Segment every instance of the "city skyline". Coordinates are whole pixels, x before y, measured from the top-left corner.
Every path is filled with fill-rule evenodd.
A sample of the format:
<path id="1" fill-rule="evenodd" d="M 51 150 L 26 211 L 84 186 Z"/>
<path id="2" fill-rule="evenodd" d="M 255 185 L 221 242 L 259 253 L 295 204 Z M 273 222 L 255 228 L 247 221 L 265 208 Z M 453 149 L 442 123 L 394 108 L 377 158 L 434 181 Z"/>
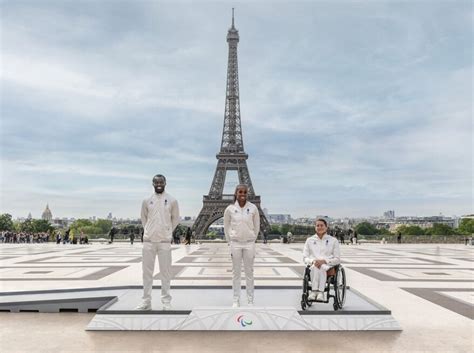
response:
<path id="1" fill-rule="evenodd" d="M 138 216 L 142 199 L 152 192 L 151 177 L 160 172 L 168 177 L 167 190 L 179 200 L 182 215 L 196 217 L 213 176 L 222 133 L 227 62 L 226 34 L 231 22 L 231 6 L 236 7 L 235 20 L 241 39 L 239 45 L 239 69 L 242 127 L 252 181 L 262 200 L 262 208 L 299 217 L 327 214 L 336 217 L 378 216 L 393 208 L 399 215 L 462 215 L 472 213 L 472 146 L 472 7 L 470 2 L 442 3 L 339 2 L 329 3 L 237 3 L 233 4 L 149 2 L 93 3 L 88 1 L 47 3 L 6 1 L 2 4 L 1 137 L 1 213 L 10 213 L 15 217 L 40 216 L 46 204 L 60 217 L 68 215 L 79 218 L 111 213 L 123 219 Z"/>
<path id="2" fill-rule="evenodd" d="M 342 216 L 336 217 L 329 214 L 318 214 L 303 216 L 294 216 L 289 213 L 275 213 L 269 212 L 269 210 L 265 208 L 263 210 L 267 216 L 271 217 L 280 216 L 288 217 L 292 220 L 302 219 L 306 218 L 311 219 L 315 219 L 319 217 L 328 217 L 332 219 L 397 219 L 410 217 L 415 218 L 443 217 L 450 218 L 460 218 L 473 215 L 465 214 L 443 214 L 443 213 L 428 215 L 422 215 L 414 214 L 410 215 L 404 214 L 400 215 L 394 213 L 393 216 L 388 216 L 386 212 L 396 212 L 393 210 L 386 211 L 376 215 L 368 215 L 356 217 L 346 216 Z M 100 219 L 121 220 L 140 220 L 140 215 L 131 216 L 117 217 L 111 212 L 107 212 L 107 214 L 102 216 L 98 215 L 90 215 L 81 217 L 77 217 L 73 215 L 63 215 L 59 216 L 52 214 L 52 220 L 63 219 L 91 219 L 96 220 Z M 41 219 L 45 210 L 43 210 L 37 215 L 33 212 L 29 211 L 27 215 L 12 215 L 12 218 L 18 220 L 31 218 L 36 219 Z M 195 220 L 197 215 L 190 215 L 180 214 L 181 219 L 189 218 Z M 47 203 L 48 210 L 52 213 Z"/>

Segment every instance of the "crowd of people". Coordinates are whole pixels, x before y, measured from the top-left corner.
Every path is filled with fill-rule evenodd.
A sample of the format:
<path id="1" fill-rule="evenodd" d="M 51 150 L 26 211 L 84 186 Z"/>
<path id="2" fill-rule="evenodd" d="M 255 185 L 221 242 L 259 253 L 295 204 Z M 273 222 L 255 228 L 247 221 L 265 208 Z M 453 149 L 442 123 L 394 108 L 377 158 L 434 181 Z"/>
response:
<path id="1" fill-rule="evenodd" d="M 14 244 L 25 243 L 47 243 L 53 241 L 59 244 L 88 244 L 89 242 L 88 236 L 82 233 L 78 236 L 70 236 L 70 231 L 68 228 L 63 235 L 60 231 L 46 232 L 36 232 L 38 233 L 28 232 L 4 231 L 0 232 L 0 243 L 10 243 Z"/>
<path id="2" fill-rule="evenodd" d="M 46 243 L 53 241 L 59 244 L 88 244 L 89 242 L 88 236 L 82 233 L 78 236 L 70 236 L 70 231 L 68 228 L 63 235 L 60 231 L 52 232 L 44 232 L 36 233 L 26 232 L 4 231 L 0 232 L 0 243 Z M 357 244 L 357 233 L 350 228 L 348 231 L 336 228 L 327 232 L 334 237 L 342 244 L 346 244 L 345 239 L 348 239 L 350 244 Z M 176 230 L 173 232 L 172 243 L 175 244 L 180 244 L 184 242 L 185 245 L 189 245 L 196 236 L 189 226 L 183 233 Z M 280 242 L 285 243 L 292 243 L 294 239 L 293 233 L 289 232 L 285 235 L 280 236 Z M 112 228 L 109 234 L 110 239 L 110 243 L 113 243 L 115 236 L 119 232 L 116 228 Z M 131 244 L 133 244 L 135 239 L 135 235 L 133 232 L 129 234 Z M 267 243 L 268 236 L 266 230 L 263 235 L 264 243 Z M 141 242 L 143 242 L 143 231 L 139 234 Z"/>
<path id="3" fill-rule="evenodd" d="M 51 234 L 47 232 L 36 233 L 26 232 L 2 231 L 0 234 L 0 243 L 46 243 L 50 241 Z"/>
<path id="4" fill-rule="evenodd" d="M 358 232 L 352 229 L 347 229 L 349 230 L 342 229 L 337 226 L 333 229 L 328 230 L 328 234 L 332 236 L 337 239 L 340 243 L 341 244 L 358 244 Z M 348 242 L 346 242 L 346 239 L 348 239 Z"/>

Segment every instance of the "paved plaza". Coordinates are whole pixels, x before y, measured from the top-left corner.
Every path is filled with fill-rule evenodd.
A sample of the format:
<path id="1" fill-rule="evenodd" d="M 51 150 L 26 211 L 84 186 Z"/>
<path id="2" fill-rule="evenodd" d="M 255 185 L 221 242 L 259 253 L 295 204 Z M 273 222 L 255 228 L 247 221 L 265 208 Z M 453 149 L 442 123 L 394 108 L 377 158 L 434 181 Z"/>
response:
<path id="1" fill-rule="evenodd" d="M 307 352 L 335 351 L 394 352 L 464 352 L 473 351 L 474 326 L 473 249 L 462 245 L 408 244 L 397 245 L 366 244 L 356 246 L 348 245 L 342 246 L 342 257 L 350 287 L 390 310 L 404 331 L 382 332 L 152 332 L 91 332 L 85 330 L 95 313 L 60 313 L 0 312 L 0 352 L 86 352 L 90 351 L 125 352 L 195 352 L 199 351 L 220 352 Z M 19 292 L 70 289 L 130 287 L 141 285 L 141 243 L 131 245 L 127 243 L 97 244 L 86 245 L 26 244 L 1 244 L 0 249 L 0 284 L 3 297 Z M 227 244 L 173 245 L 173 287 L 186 286 L 231 286 L 231 262 Z M 258 244 L 255 263 L 256 305 L 263 296 L 264 287 L 284 287 L 301 285 L 304 267 L 302 263 L 302 244 Z M 220 294 L 219 302 L 231 306 L 232 296 L 230 289 Z M 155 285 L 159 285 L 159 269 L 157 264 Z M 154 299 L 159 300 L 159 289 L 154 289 Z M 174 302 L 174 306 L 179 307 L 182 303 Z"/>

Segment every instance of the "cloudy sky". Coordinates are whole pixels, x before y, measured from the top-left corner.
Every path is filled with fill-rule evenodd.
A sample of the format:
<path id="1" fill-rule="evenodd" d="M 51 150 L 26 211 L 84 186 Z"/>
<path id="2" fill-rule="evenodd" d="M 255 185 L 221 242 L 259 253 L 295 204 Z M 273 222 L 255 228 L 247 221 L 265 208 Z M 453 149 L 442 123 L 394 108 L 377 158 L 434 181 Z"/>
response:
<path id="1" fill-rule="evenodd" d="M 217 162 L 215 155 L 219 150 L 223 124 L 228 47 L 225 38 L 231 22 L 231 7 L 237 8 L 235 22 L 240 34 L 239 53 L 240 96 L 244 147 L 249 156 L 248 165 L 255 190 L 270 213 L 289 213 L 295 216 L 376 216 L 391 208 L 399 215 L 459 215 L 473 212 L 472 189 L 473 10 L 471 1 L 246 1 L 242 2 L 126 1 L 17 1 L 1 1 L 1 211 L 17 217 L 39 217 L 48 202 L 54 216 L 84 217 L 97 216 L 138 217 L 142 198 L 152 193 L 151 177 L 158 172 L 168 176 L 167 190 L 179 200 L 182 215 L 196 216 L 202 205 L 202 196 L 208 193 Z"/>

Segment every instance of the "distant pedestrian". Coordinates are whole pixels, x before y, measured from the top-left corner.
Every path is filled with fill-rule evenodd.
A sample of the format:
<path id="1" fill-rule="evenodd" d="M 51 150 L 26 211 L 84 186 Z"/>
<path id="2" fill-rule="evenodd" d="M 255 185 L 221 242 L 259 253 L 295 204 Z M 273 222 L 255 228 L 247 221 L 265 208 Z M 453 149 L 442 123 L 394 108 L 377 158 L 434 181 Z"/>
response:
<path id="1" fill-rule="evenodd" d="M 63 244 L 69 243 L 70 239 L 69 241 L 70 233 L 70 228 L 68 228 L 65 232 L 63 240 Z"/>
<path id="2" fill-rule="evenodd" d="M 265 228 L 263 231 L 263 243 L 266 244 L 267 244 L 268 240 L 268 232 Z"/>
<path id="3" fill-rule="evenodd" d="M 133 245 L 135 237 L 134 230 L 132 229 L 130 233 L 130 241 L 131 245 Z"/>
<path id="4" fill-rule="evenodd" d="M 118 232 L 118 230 L 114 227 L 112 227 L 109 233 L 110 243 L 113 243 L 114 242 L 114 238 L 115 236 Z"/>
<path id="5" fill-rule="evenodd" d="M 174 245 L 175 244 L 180 244 L 180 231 L 178 227 L 173 231 L 172 236 Z"/>
<path id="6" fill-rule="evenodd" d="M 402 235 L 400 231 L 399 230 L 397 237 L 397 243 L 400 244 L 401 244 L 402 240 Z"/>
<path id="7" fill-rule="evenodd" d="M 192 235 L 192 231 L 190 227 L 187 227 L 187 229 L 185 235 L 185 245 L 190 245 L 191 243 Z"/>

